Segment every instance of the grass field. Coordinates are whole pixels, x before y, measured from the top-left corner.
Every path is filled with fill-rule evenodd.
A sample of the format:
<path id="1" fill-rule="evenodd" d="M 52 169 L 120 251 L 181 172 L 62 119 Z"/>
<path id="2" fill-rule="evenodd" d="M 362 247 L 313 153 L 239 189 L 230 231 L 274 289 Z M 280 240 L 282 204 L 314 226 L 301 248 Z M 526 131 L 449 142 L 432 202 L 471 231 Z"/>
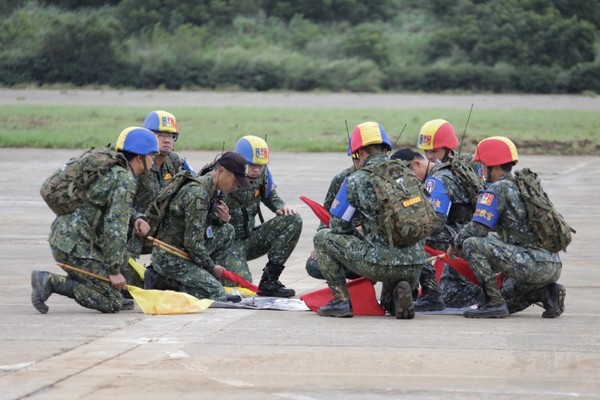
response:
<path id="1" fill-rule="evenodd" d="M 406 129 L 397 142 L 397 146 L 415 146 L 420 126 L 429 119 L 443 118 L 453 123 L 459 140 L 464 131 L 469 110 L 461 109 L 404 109 L 400 110 L 380 109 L 314 109 L 234 107 L 212 108 L 174 107 L 169 109 L 177 118 L 181 134 L 175 150 L 220 150 L 224 141 L 226 149 L 231 149 L 239 137 L 249 134 L 266 137 L 272 150 L 302 152 L 345 151 L 347 140 L 345 120 L 351 128 L 362 121 L 375 120 L 385 127 L 392 141 L 396 141 L 401 130 L 406 124 Z M 122 129 L 129 126 L 141 126 L 148 109 L 144 107 L 107 107 L 93 106 L 5 105 L 0 110 L 0 147 L 83 148 L 114 142 Z M 470 119 L 462 151 L 471 152 L 478 140 L 489 136 L 502 135 L 510 137 L 517 145 L 522 154 L 600 154 L 600 113 L 592 111 L 556 110 L 474 110 Z"/>

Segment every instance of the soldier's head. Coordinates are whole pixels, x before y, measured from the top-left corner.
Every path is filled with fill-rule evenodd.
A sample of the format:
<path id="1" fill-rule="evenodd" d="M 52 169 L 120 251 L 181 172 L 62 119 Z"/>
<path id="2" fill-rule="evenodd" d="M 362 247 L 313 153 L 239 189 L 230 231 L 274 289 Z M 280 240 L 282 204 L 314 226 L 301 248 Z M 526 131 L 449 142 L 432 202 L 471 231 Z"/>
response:
<path id="1" fill-rule="evenodd" d="M 239 187 L 245 188 L 249 188 L 252 186 L 246 176 L 247 170 L 246 160 L 239 154 L 229 151 L 231 152 L 225 152 L 217 161 L 211 173 L 215 183 L 218 189 L 225 193 L 228 193 L 233 191 Z"/>
<path id="2" fill-rule="evenodd" d="M 123 153 L 129 164 L 135 176 L 150 170 L 153 160 L 153 156 L 159 153 L 158 143 L 157 139 L 153 133 L 147 129 L 140 127 L 128 127 L 121 132 L 115 145 L 115 150 Z"/>
<path id="3" fill-rule="evenodd" d="M 160 154 L 165 156 L 171 153 L 174 148 L 174 144 L 177 140 L 179 136 L 179 132 L 176 120 L 174 115 L 168 112 L 162 110 L 158 110 L 150 113 L 146 116 L 143 127 L 153 132 L 158 139 L 159 143 Z"/>
<path id="4" fill-rule="evenodd" d="M 513 166 L 518 163 L 518 154 L 515 144 L 509 138 L 501 136 L 496 136 L 484 139 L 478 143 L 473 160 L 481 163 L 483 167 L 483 173 L 486 181 L 492 183 L 505 173 L 511 171 Z"/>
<path id="5" fill-rule="evenodd" d="M 368 121 L 357 125 L 353 130 L 350 143 L 351 152 L 359 161 L 359 166 L 363 165 L 366 158 L 373 154 L 381 153 L 382 154 L 387 154 L 392 148 L 391 142 L 383 126 L 376 122 Z"/>
<path id="6" fill-rule="evenodd" d="M 435 119 L 425 123 L 420 129 L 417 146 L 420 150 L 424 151 L 427 158 L 428 159 L 433 162 L 437 160 L 445 161 L 451 153 L 452 154 L 458 144 L 458 140 L 453 127 L 448 121 L 441 119 Z"/>
<path id="7" fill-rule="evenodd" d="M 269 150 L 266 141 L 259 137 L 251 135 L 246 135 L 239 139 L 236 143 L 234 151 L 242 156 L 246 161 L 248 165 L 248 176 L 252 179 L 258 178 L 264 169 L 269 162 Z"/>
<path id="8" fill-rule="evenodd" d="M 429 171 L 433 166 L 435 164 L 426 159 L 420 152 L 416 152 L 409 148 L 402 148 L 393 153 L 390 159 L 395 160 L 401 160 L 410 162 L 410 168 L 421 181 L 424 181 Z"/>

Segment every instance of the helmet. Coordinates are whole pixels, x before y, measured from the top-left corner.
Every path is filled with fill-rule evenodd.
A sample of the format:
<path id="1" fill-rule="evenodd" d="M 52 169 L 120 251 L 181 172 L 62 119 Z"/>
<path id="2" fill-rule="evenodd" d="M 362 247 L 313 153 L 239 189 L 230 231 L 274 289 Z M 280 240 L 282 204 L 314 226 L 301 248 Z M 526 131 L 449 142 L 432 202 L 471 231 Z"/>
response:
<path id="1" fill-rule="evenodd" d="M 267 143 L 262 139 L 256 136 L 250 135 L 246 135 L 239 139 L 236 144 L 234 151 L 244 157 L 249 164 L 262 165 L 267 165 L 269 162 L 269 152 Z"/>
<path id="2" fill-rule="evenodd" d="M 147 115 L 144 122 L 143 127 L 150 130 L 154 132 L 163 132 L 170 133 L 178 135 L 179 133 L 176 120 L 173 114 L 161 110 L 151 112 Z"/>
<path id="3" fill-rule="evenodd" d="M 139 155 L 146 155 L 157 154 L 159 153 L 158 142 L 157 138 L 150 130 L 139 127 L 128 127 L 121 132 L 115 145 L 115 150 L 120 151 L 124 151 Z"/>
<path id="4" fill-rule="evenodd" d="M 376 144 L 384 144 L 390 151 L 392 148 L 391 142 L 383 127 L 378 122 L 367 121 L 369 122 L 364 122 L 356 126 L 353 130 L 350 145 L 352 153 L 356 153 L 360 149 L 369 145 Z"/>
<path id="5" fill-rule="evenodd" d="M 516 147 L 510 139 L 502 136 L 493 136 L 495 137 L 486 138 L 479 142 L 476 149 L 473 160 L 491 167 L 501 165 L 512 162 L 517 163 L 518 161 L 518 155 Z"/>
<path id="6" fill-rule="evenodd" d="M 418 148 L 425 151 L 436 150 L 442 148 L 446 148 L 451 150 L 455 149 L 458 144 L 458 140 L 453 127 L 450 123 L 442 119 L 436 119 L 426 122 L 421 128 L 417 144 Z"/>

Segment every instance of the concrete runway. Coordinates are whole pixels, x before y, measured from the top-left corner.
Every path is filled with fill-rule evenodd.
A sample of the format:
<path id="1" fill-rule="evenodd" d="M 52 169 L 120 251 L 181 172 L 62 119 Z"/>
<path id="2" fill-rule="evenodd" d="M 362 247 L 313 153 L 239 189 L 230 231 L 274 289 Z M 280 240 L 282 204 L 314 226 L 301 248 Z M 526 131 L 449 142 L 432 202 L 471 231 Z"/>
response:
<path id="1" fill-rule="evenodd" d="M 567 286 L 566 311 L 556 320 L 541 319 L 541 308 L 533 307 L 502 320 L 472 320 L 453 315 L 417 315 L 414 320 L 406 321 L 388 317 L 323 318 L 305 310 L 292 312 L 256 310 L 211 309 L 199 314 L 168 316 L 148 316 L 136 310 L 107 316 L 81 307 L 69 299 L 54 294 L 48 301 L 51 310 L 45 315 L 39 314 L 30 303 L 30 271 L 40 269 L 61 272 L 54 263 L 46 240 L 53 215 L 38 194 L 40 184 L 53 170 L 80 151 L 68 150 L 0 149 L 0 257 L 3 271 L 0 284 L 0 399 L 96 399 L 117 398 L 140 399 L 168 398 L 189 399 L 397 399 L 538 399 L 600 398 L 600 265 L 596 258 L 598 227 L 600 223 L 600 157 L 566 157 L 524 156 L 518 167 L 528 166 L 541 173 L 545 187 L 557 207 L 578 232 L 567 253 L 562 255 L 564 266 L 561 282 Z M 301 239 L 282 276 L 282 281 L 300 294 L 323 287 L 324 283 L 308 277 L 303 266 L 311 248 L 317 219 L 299 199 L 300 194 L 321 201 L 332 176 L 350 163 L 345 154 L 313 154 L 273 153 L 271 165 L 282 198 L 299 209 L 305 223 Z M 211 152 L 182 152 L 197 168 L 215 156 Z M 265 258 L 250 262 L 253 275 L 258 278 Z"/>

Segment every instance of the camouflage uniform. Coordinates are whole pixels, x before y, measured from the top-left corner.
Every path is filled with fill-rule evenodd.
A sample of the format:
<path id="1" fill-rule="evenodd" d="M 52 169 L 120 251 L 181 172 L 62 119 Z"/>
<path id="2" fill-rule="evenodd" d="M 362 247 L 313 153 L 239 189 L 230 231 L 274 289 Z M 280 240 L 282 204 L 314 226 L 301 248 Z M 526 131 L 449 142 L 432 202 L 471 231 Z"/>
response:
<path id="1" fill-rule="evenodd" d="M 357 170 L 352 166 L 342 171 L 334 176 L 331 182 L 323 203 L 323 207 L 328 210 L 331 206 L 344 180 Z M 310 276 L 316 279 L 325 279 L 319 267 L 317 260 L 309 257 L 306 262 L 306 270 L 309 275 Z M 347 279 L 354 279 L 359 277 L 358 275 L 344 267 L 344 273 Z M 321 221 L 316 231 L 318 231 L 327 227 Z"/>
<path id="2" fill-rule="evenodd" d="M 173 197 L 158 235 L 158 239 L 178 248 L 182 249 L 192 257 L 191 262 L 156 248 L 152 252 L 153 268 L 165 281 L 179 290 L 200 298 L 207 298 L 219 301 L 225 301 L 227 297 L 225 290 L 219 281 L 212 276 L 210 272 L 216 264 L 213 260 L 223 256 L 233 241 L 234 233 L 233 227 L 227 223 L 219 227 L 212 224 L 213 216 L 209 214 L 211 206 L 211 202 L 216 190 L 210 173 L 186 184 Z"/>
<path id="3" fill-rule="evenodd" d="M 425 244 L 437 250 L 446 252 L 453 239 L 465 224 L 469 223 L 474 211 L 474 207 L 471 203 L 468 194 L 460 180 L 453 172 L 449 162 L 437 162 L 430 172 L 430 176 L 439 179 L 444 187 L 451 203 L 448 215 L 440 215 L 443 219 L 438 226 L 426 239 Z M 422 272 L 420 279 L 424 294 L 431 293 L 435 296 L 441 293 L 446 307 L 461 308 L 483 301 L 483 293 L 480 287 L 474 284 L 465 278 L 449 265 L 444 265 L 439 285 L 439 291 L 435 278 L 434 267 L 427 263 Z"/>
<path id="4" fill-rule="evenodd" d="M 488 286 L 495 287 L 496 273 L 501 273 L 503 277 L 503 284 L 500 292 L 501 298 L 493 292 L 486 293 L 486 297 L 491 298 L 491 303 L 505 301 L 510 313 L 521 311 L 535 302 L 540 301 L 543 296 L 541 292 L 548 285 L 556 282 L 560 276 L 562 264 L 558 254 L 532 245 L 534 236 L 528 225 L 527 213 L 518 188 L 511 173 L 506 173 L 488 188 L 494 192 L 497 199 L 499 218 L 493 231 L 483 224 L 472 221 L 463 228 L 455 239 L 455 246 L 468 260 L 472 269 L 484 288 Z"/>
<path id="5" fill-rule="evenodd" d="M 136 188 L 136 181 L 132 173 L 123 167 L 115 166 L 105 175 L 100 177 L 89 187 L 84 205 L 71 213 L 58 216 L 52 224 L 49 240 L 53 255 L 56 261 L 104 276 L 119 274 L 129 255 L 126 249 L 128 231 L 133 213 L 132 201 Z M 108 313 L 118 312 L 122 309 L 123 299 L 121 293 L 109 283 L 67 270 L 68 275 L 73 278 L 72 291 L 67 289 L 66 293 L 56 290 L 57 293 L 73 297 L 77 303 L 85 307 Z M 59 286 L 65 286 L 64 278 Z"/>
<path id="6" fill-rule="evenodd" d="M 235 227 L 235 240 L 221 264 L 229 270 L 233 271 L 247 280 L 252 281 L 251 275 L 247 262 L 267 254 L 268 258 L 268 263 L 283 267 L 294 249 L 299 239 L 302 228 L 302 218 L 298 215 L 276 216 L 256 227 L 255 222 L 257 213 L 261 219 L 260 206 L 261 202 L 274 212 L 285 205 L 277 193 L 269 170 L 266 166 L 259 177 L 255 180 L 251 180 L 252 188 L 248 189 L 240 188 L 231 193 L 225 195 L 224 200 L 228 206 L 231 217 L 230 223 Z"/>
<path id="7" fill-rule="evenodd" d="M 136 211 L 141 214 L 145 214 L 148 207 L 161 191 L 179 171 L 184 170 L 185 160 L 173 152 L 167 155 L 159 170 L 156 165 L 152 165 L 151 170 L 142 174 L 137 177 L 138 183 L 137 189 L 134 198 L 134 206 Z M 132 255 L 137 258 L 141 254 L 149 254 L 152 250 L 152 246 L 133 235 L 130 244 Z"/>
<path id="8" fill-rule="evenodd" d="M 361 218 L 364 234 L 364 238 L 359 235 L 352 223 L 332 216 L 330 224 L 331 228 L 318 231 L 313 240 L 321 270 L 336 300 L 349 300 L 343 267 L 371 280 L 382 281 L 381 304 L 390 314 L 394 314 L 393 290 L 400 281 L 406 281 L 414 289 L 417 284 L 419 275 L 426 259 L 426 254 L 423 249 L 423 240 L 411 246 L 390 248 L 387 239 L 379 235 L 376 212 L 377 200 L 367 171 L 359 170 L 347 178 L 347 199 L 350 205 L 355 208 L 354 218 Z M 371 166 L 386 161 L 384 154 L 372 154 L 365 161 L 365 166 Z"/>

